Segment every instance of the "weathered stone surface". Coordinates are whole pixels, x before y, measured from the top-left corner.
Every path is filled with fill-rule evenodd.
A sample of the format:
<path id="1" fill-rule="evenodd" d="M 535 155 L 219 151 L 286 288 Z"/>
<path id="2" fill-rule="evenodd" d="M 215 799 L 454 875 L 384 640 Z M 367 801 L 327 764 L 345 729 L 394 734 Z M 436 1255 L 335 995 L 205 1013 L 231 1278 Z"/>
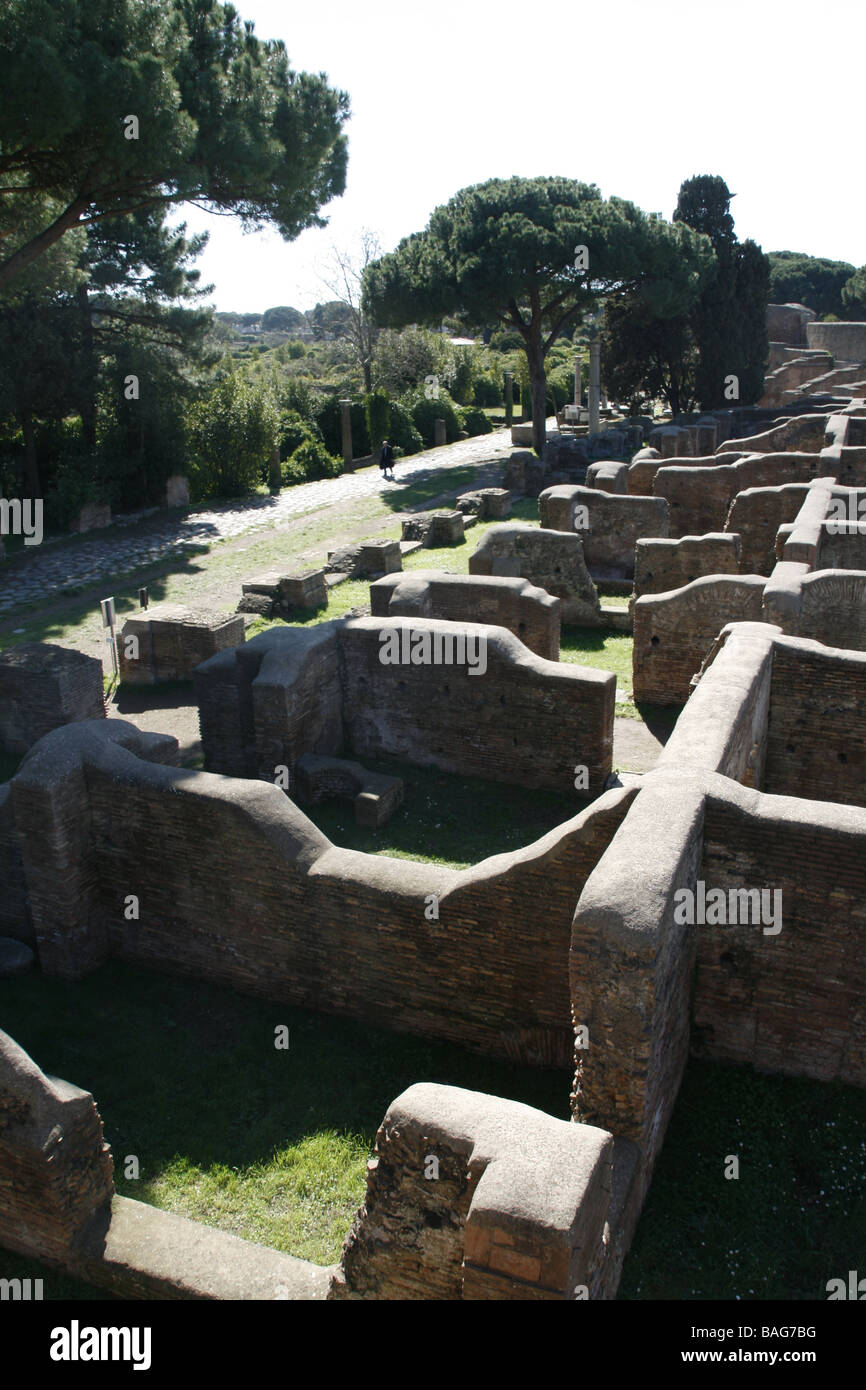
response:
<path id="1" fill-rule="evenodd" d="M 105 716 L 102 664 L 96 659 L 70 649 L 46 643 L 17 643 L 0 654 L 0 750 L 12 755 L 21 755 L 47 733 L 63 724 Z"/>
<path id="2" fill-rule="evenodd" d="M 634 604 L 633 688 L 635 701 L 661 705 L 683 703 L 688 699 L 692 676 L 697 672 L 721 629 L 731 621 L 755 622 L 761 620 L 764 580 L 756 576 L 714 575 L 699 579 L 681 588 L 666 593 L 642 595 Z"/>
<path id="3" fill-rule="evenodd" d="M 162 746 L 119 719 L 56 730 L 39 744 L 13 782 L 16 818 L 41 964 L 49 972 L 77 978 L 111 956 L 230 984 L 243 991 L 461 1045 L 530 1066 L 567 1066 L 573 1042 L 564 969 L 576 894 L 621 822 L 633 790 L 612 790 L 534 844 L 465 870 L 356 853 L 333 846 L 278 786 L 261 780 L 241 780 L 145 763 L 133 751 Z M 539 727 L 544 741 L 564 720 L 529 679 L 512 714 L 494 697 L 483 720 L 465 722 L 463 747 L 509 770 L 496 742 L 512 757 L 512 728 Z M 575 762 L 583 755 L 585 720 L 579 708 L 557 748 L 534 748 L 535 760 L 567 761 L 564 794 L 577 800 L 572 785 Z M 107 926 L 97 904 L 111 901 L 118 882 L 148 905 L 135 927 Z M 524 654 L 520 664 L 547 666 L 578 693 L 584 682 L 563 677 L 562 668 Z M 592 679 L 609 700 L 612 726 L 614 676 L 595 671 Z M 430 671 L 411 667 L 394 675 L 420 674 L 419 698 Z M 444 730 L 444 717 L 428 732 L 431 749 Z M 440 915 L 433 923 L 424 914 L 432 894 Z M 510 776 L 522 787 L 525 764 L 517 764 Z M 367 674 L 358 662 L 347 661 L 359 681 Z"/>
<path id="4" fill-rule="evenodd" d="M 628 486 L 629 464 L 621 462 L 605 460 L 593 463 L 588 467 L 586 477 L 586 487 L 610 493 L 625 494 L 629 491 Z"/>
<path id="5" fill-rule="evenodd" d="M 411 516 L 401 517 L 402 540 L 420 540 L 425 548 L 433 548 L 461 544 L 464 539 L 464 518 L 459 510 L 422 513 Z"/>
<path id="6" fill-rule="evenodd" d="M 128 684 L 153 684 L 161 682 L 192 680 L 194 668 L 220 651 L 245 642 L 244 620 L 240 613 L 229 616 L 175 604 L 160 603 L 125 620 L 118 642 L 118 651 L 121 680 Z"/>
<path id="7" fill-rule="evenodd" d="M 190 501 L 189 479 L 183 475 L 176 474 L 171 476 L 166 480 L 165 507 L 175 507 L 188 506 Z"/>
<path id="8" fill-rule="evenodd" d="M 738 534 L 710 533 L 700 537 L 684 537 L 677 540 L 647 538 L 638 540 L 636 544 L 634 595 L 661 593 L 680 588 L 696 579 L 717 574 L 737 574 L 740 569 L 740 551 L 741 539 Z"/>
<path id="9" fill-rule="evenodd" d="M 0 937 L 0 979 L 6 979 L 25 974 L 32 968 L 35 960 L 34 953 L 24 942 L 8 937 Z"/>
<path id="10" fill-rule="evenodd" d="M 266 594 L 255 592 L 244 593 L 237 607 L 237 612 L 256 614 L 268 618 L 273 616 L 276 602 Z"/>
<path id="11" fill-rule="evenodd" d="M 368 1164 L 367 1196 L 344 1247 L 340 1270 L 331 1287 L 330 1299 L 438 1300 L 571 1299 L 579 1287 L 592 1288 L 605 1261 L 605 1227 L 611 1201 L 613 1146 L 611 1135 L 586 1125 L 570 1125 L 524 1105 L 452 1087 L 424 1084 L 412 1087 L 391 1104 L 377 1136 L 376 1158 Z M 431 1158 L 436 1162 L 436 1180 L 428 1178 Z"/>
<path id="12" fill-rule="evenodd" d="M 539 496 L 539 511 L 542 527 L 564 532 L 577 529 L 587 565 L 595 578 L 628 579 L 634 575 L 635 547 L 638 539 L 649 537 L 665 538 L 668 534 L 668 506 L 662 498 L 618 495 L 581 487 L 560 486 L 547 489 Z"/>
<path id="13" fill-rule="evenodd" d="M 469 561 L 470 575 L 502 575 L 521 578 L 561 599 L 561 619 L 566 624 L 593 626 L 603 626 L 603 618 L 597 594 L 586 565 L 581 537 L 573 533 L 566 534 L 517 523 L 509 523 L 491 528 L 480 541 Z"/>
<path id="14" fill-rule="evenodd" d="M 402 557 L 398 541 L 368 540 L 358 544 L 342 547 L 335 551 L 328 553 L 328 561 L 325 567 L 325 573 L 343 573 L 352 578 L 365 578 L 402 569 Z"/>
<path id="15" fill-rule="evenodd" d="M 112 1162 L 92 1096 L 67 1082 L 45 1076 L 30 1057 L 7 1034 L 0 1033 L 0 1245 L 26 1256 L 64 1263 L 75 1239 L 113 1192 Z"/>
<path id="16" fill-rule="evenodd" d="M 455 622 L 481 622 L 507 628 L 532 651 L 546 660 L 559 660 L 560 618 L 561 600 L 522 579 L 502 576 L 450 575 L 437 571 L 416 571 L 395 578 L 385 577 L 370 586 L 371 612 L 373 616 L 418 616 L 443 619 Z"/>
<path id="17" fill-rule="evenodd" d="M 403 802 L 404 786 L 401 778 L 372 773 L 357 762 L 308 754 L 298 760 L 294 798 L 302 803 L 317 804 L 327 799 L 336 798 L 353 800 L 357 824 L 376 830 L 387 822 Z"/>

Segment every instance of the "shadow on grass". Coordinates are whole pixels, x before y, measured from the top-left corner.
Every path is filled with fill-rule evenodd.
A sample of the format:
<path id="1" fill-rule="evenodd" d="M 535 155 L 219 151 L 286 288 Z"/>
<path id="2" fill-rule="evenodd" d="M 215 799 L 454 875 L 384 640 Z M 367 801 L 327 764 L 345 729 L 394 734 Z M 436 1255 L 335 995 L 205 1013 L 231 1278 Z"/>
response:
<path id="1" fill-rule="evenodd" d="M 632 1248 L 625 1262 L 619 1299 L 826 1300 L 826 1281 L 863 1267 L 866 1227 L 866 1092 L 855 1087 L 775 1075 L 693 1059 L 689 1064 Z M 739 1157 L 739 1177 L 724 1178 L 729 1155 Z"/>
<path id="2" fill-rule="evenodd" d="M 35 974 L 0 983 L 1 1025 L 48 1074 L 62 1077 L 94 1093 L 115 1158 L 117 1187 L 127 1196 L 142 1197 L 142 1184 L 123 1179 L 123 1156 L 136 1154 L 143 1178 L 152 1178 L 179 1156 L 200 1168 L 218 1164 L 236 1168 L 267 1162 L 278 1149 L 324 1132 L 359 1136 L 369 1150 L 390 1101 L 416 1081 L 441 1082 L 510 1097 L 567 1119 L 571 1074 L 515 1067 L 447 1045 L 382 1031 L 363 1024 L 248 997 L 205 982 L 174 977 L 112 961 L 77 983 Z M 277 1024 L 290 1027 L 290 1050 L 278 1051 L 273 1043 Z"/>

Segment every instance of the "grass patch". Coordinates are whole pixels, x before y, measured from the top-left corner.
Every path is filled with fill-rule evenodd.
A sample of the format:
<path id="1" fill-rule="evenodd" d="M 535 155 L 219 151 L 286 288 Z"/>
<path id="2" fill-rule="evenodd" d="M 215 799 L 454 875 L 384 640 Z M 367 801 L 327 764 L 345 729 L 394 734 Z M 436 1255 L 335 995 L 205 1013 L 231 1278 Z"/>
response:
<path id="1" fill-rule="evenodd" d="M 826 1300 L 826 1282 L 863 1266 L 866 1226 L 866 1092 L 851 1086 L 756 1073 L 748 1069 L 693 1060 L 689 1065 L 632 1249 L 625 1262 L 620 1299 L 751 1299 Z M 726 1155 L 740 1157 L 739 1179 L 724 1179 Z"/>
<path id="2" fill-rule="evenodd" d="M 627 709 L 633 695 L 632 672 L 633 634 L 597 629 L 562 626 L 559 660 L 614 672 L 617 678 L 617 698 Z M 635 717 L 641 717 L 635 708 Z"/>
<path id="3" fill-rule="evenodd" d="M 368 1026 L 239 995 L 232 990 L 112 962 L 78 983 L 34 975 L 0 983 L 3 1026 L 46 1072 L 69 1080 L 94 1093 L 115 1159 L 118 1192 L 319 1263 L 334 1263 L 365 1189 L 365 1163 L 389 1102 L 415 1081 L 441 1082 L 512 1098 L 567 1119 L 570 1074 L 507 1066 L 453 1047 L 377 1030 Z M 273 1045 L 276 1024 L 290 1027 L 290 1049 L 278 1052 Z M 138 1182 L 124 1178 L 124 1157 L 137 1155 L 141 1174 Z"/>
<path id="4" fill-rule="evenodd" d="M 337 799 L 301 808 L 334 843 L 353 850 L 462 868 L 488 857 L 525 847 L 581 811 L 581 805 L 575 797 L 537 790 L 521 789 L 392 761 L 374 762 L 364 759 L 367 769 L 404 778 L 404 803 L 386 825 L 375 831 L 356 826 L 352 802 Z"/>

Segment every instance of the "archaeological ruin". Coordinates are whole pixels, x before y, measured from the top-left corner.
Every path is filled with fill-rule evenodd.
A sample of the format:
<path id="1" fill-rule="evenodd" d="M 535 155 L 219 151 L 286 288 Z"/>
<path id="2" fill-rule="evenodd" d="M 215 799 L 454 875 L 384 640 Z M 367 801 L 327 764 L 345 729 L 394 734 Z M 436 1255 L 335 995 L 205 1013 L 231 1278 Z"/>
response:
<path id="1" fill-rule="evenodd" d="M 864 1087 L 866 965 L 866 410 L 860 361 L 827 363 L 828 339 L 793 306 L 777 306 L 778 333 L 761 405 L 648 429 L 630 423 L 619 431 L 630 462 L 555 435 L 541 458 L 515 449 L 499 486 L 467 492 L 464 505 L 403 516 L 403 544 L 470 549 L 467 573 L 403 568 L 400 542 L 371 540 L 330 553 L 319 569 L 272 571 L 244 581 L 239 613 L 229 616 L 158 605 L 124 622 L 138 649 L 120 658 L 125 683 L 193 682 L 205 767 L 180 767 L 177 740 L 104 715 L 100 676 L 59 649 L 22 643 L 0 657 L 0 731 L 9 749 L 27 756 L 0 792 L 0 934 L 31 949 L 43 974 L 79 982 L 113 959 L 509 1061 L 531 1069 L 571 1069 L 571 1123 L 503 1097 L 419 1080 L 393 1099 L 380 1125 L 365 1196 L 334 1267 L 318 1266 L 118 1195 L 96 1097 L 46 1072 L 0 1032 L 0 1245 L 128 1298 L 347 1300 L 614 1300 L 690 1057 Z M 561 797 L 561 823 L 532 843 L 461 868 L 343 848 L 306 814 L 331 797 L 350 801 L 358 824 L 375 830 L 410 802 L 402 774 L 416 767 L 481 779 L 513 797 L 537 788 Z M 563 627 L 633 633 L 634 706 L 674 708 L 675 727 L 650 771 L 618 775 L 614 751 L 616 675 L 562 659 Z M 369 579 L 370 613 L 304 623 L 290 615 L 323 608 L 334 576 Z M 515 499 L 537 505 L 538 523 L 509 519 Z M 244 617 L 273 624 L 247 639 Z M 400 776 L 370 770 L 385 758 L 400 766 Z M 602 606 L 607 584 L 623 603 Z M 491 523 L 474 544 L 472 522 Z"/>

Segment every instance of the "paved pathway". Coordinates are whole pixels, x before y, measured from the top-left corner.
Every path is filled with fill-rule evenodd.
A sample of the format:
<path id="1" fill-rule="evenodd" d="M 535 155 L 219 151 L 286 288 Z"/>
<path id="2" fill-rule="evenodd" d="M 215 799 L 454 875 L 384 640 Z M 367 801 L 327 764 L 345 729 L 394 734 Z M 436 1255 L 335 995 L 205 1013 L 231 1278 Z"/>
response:
<path id="1" fill-rule="evenodd" d="M 155 564 L 186 549 L 277 526 L 319 508 L 378 494 L 471 464 L 482 468 L 486 462 L 498 468 L 511 451 L 510 433 L 502 430 L 404 459 L 395 465 L 399 483 L 385 482 L 378 468 L 284 489 L 279 496 L 242 499 L 159 521 L 157 513 L 153 524 L 127 535 L 119 525 L 71 547 L 34 547 L 26 561 L 4 570 L 0 561 L 0 616 L 22 605 L 56 597 L 63 589 L 84 587 L 108 576 Z M 447 478 L 443 476 L 443 491 L 447 491 Z"/>

